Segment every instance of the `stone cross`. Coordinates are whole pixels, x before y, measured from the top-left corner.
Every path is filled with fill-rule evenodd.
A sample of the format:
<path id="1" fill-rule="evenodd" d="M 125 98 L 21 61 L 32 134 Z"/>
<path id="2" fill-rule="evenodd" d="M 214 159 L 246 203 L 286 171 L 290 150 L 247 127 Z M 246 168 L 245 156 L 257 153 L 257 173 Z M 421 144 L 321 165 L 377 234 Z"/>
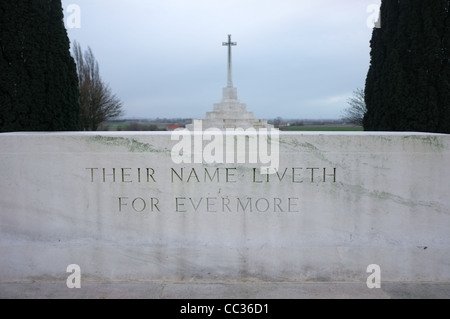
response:
<path id="1" fill-rule="evenodd" d="M 231 42 L 231 35 L 228 35 L 228 42 L 223 42 L 223 46 L 228 46 L 228 76 L 227 87 L 231 88 L 232 86 L 233 88 L 232 77 L 232 59 L 231 48 L 232 46 L 236 46 L 238 44 L 235 42 Z"/>

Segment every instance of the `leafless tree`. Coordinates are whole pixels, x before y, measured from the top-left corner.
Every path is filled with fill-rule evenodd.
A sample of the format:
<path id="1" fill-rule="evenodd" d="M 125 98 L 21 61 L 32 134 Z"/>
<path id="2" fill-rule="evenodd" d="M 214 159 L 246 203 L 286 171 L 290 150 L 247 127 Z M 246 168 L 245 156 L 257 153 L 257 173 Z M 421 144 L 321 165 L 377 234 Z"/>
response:
<path id="1" fill-rule="evenodd" d="M 101 123 L 107 120 L 113 119 L 123 115 L 122 107 L 122 103 L 118 97 L 112 92 L 108 84 L 104 83 L 100 76 L 99 70 L 99 66 L 90 47 L 83 53 L 79 44 L 74 42 L 73 54 L 76 63 L 79 82 L 80 106 L 80 120 L 83 130 L 89 130 L 96 131 Z"/>
<path id="2" fill-rule="evenodd" d="M 348 108 L 343 111 L 342 120 L 348 123 L 360 126 L 364 125 L 363 124 L 363 119 L 365 114 L 367 110 L 364 98 L 364 89 L 358 88 L 353 92 L 353 96 L 347 100 Z"/>

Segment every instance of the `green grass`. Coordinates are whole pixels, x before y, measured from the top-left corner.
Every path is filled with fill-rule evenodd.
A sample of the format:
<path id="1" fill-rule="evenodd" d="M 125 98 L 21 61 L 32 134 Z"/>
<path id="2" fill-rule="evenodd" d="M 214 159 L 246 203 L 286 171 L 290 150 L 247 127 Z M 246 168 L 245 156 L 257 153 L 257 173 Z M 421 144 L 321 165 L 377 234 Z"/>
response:
<path id="1" fill-rule="evenodd" d="M 150 126 L 157 126 L 159 130 L 165 130 L 168 124 L 169 123 L 155 123 L 143 121 L 130 121 L 124 120 L 126 121 L 109 121 L 103 124 L 103 129 L 105 129 L 109 131 L 125 131 L 130 130 L 135 131 L 139 130 L 139 131 L 143 130 L 144 131 L 150 130 Z"/>
<path id="2" fill-rule="evenodd" d="M 349 126 L 329 126 L 323 125 L 325 126 L 301 126 L 281 127 L 280 130 L 283 131 L 363 131 L 363 127 Z"/>
<path id="3" fill-rule="evenodd" d="M 120 129 L 121 129 L 127 125 L 129 124 L 126 122 L 109 122 L 106 125 L 110 128 L 108 129 L 112 131 L 116 131 Z"/>
<path id="4" fill-rule="evenodd" d="M 306 125 L 304 126 L 300 126 L 280 127 L 280 131 L 339 131 L 343 132 L 348 131 L 363 131 L 362 127 L 355 126 L 337 125 Z M 131 124 L 136 121 L 112 121 L 105 123 L 108 127 L 108 130 L 112 131 L 127 130 Z M 152 124 L 156 124 L 160 129 L 165 129 L 169 123 L 161 123 L 141 122 L 136 123 L 139 127 L 148 125 Z"/>

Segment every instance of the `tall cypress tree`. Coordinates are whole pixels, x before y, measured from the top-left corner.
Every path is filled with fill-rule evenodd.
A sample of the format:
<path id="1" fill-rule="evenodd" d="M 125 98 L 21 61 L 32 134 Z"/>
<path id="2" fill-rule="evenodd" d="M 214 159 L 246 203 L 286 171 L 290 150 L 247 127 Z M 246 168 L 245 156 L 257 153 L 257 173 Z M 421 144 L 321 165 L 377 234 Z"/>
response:
<path id="1" fill-rule="evenodd" d="M 70 44 L 63 20 L 63 10 L 60 0 L 17 0 L 13 1 L 1 0 L 0 5 L 0 131 L 58 131 L 79 130 L 79 122 L 78 82 L 75 63 L 70 54 Z"/>
<path id="2" fill-rule="evenodd" d="M 381 27 L 373 30 L 371 42 L 371 64 L 366 78 L 365 99 L 367 110 L 364 119 L 364 130 L 399 131 L 414 131 L 450 133 L 450 71 L 449 66 L 450 0 L 383 0 L 380 13 Z"/>

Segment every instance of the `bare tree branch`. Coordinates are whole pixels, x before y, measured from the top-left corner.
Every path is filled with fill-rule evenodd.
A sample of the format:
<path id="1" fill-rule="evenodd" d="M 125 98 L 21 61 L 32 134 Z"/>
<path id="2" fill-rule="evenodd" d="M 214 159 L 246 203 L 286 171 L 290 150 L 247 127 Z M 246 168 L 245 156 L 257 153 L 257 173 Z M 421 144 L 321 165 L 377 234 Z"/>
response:
<path id="1" fill-rule="evenodd" d="M 365 114 L 367 110 L 364 98 L 364 89 L 358 88 L 353 92 L 353 96 L 347 100 L 348 108 L 344 110 L 342 118 L 345 122 L 356 125 L 361 126 L 363 125 L 363 119 Z"/>
<path id="2" fill-rule="evenodd" d="M 122 107 L 123 105 L 119 98 L 112 92 L 108 84 L 105 84 L 100 77 L 99 66 L 90 47 L 83 53 L 79 44 L 74 42 L 73 54 L 76 63 L 79 80 L 80 104 L 81 111 L 80 114 L 81 123 L 84 130 L 97 130 L 100 124 L 107 120 L 116 118 L 123 115 Z"/>

